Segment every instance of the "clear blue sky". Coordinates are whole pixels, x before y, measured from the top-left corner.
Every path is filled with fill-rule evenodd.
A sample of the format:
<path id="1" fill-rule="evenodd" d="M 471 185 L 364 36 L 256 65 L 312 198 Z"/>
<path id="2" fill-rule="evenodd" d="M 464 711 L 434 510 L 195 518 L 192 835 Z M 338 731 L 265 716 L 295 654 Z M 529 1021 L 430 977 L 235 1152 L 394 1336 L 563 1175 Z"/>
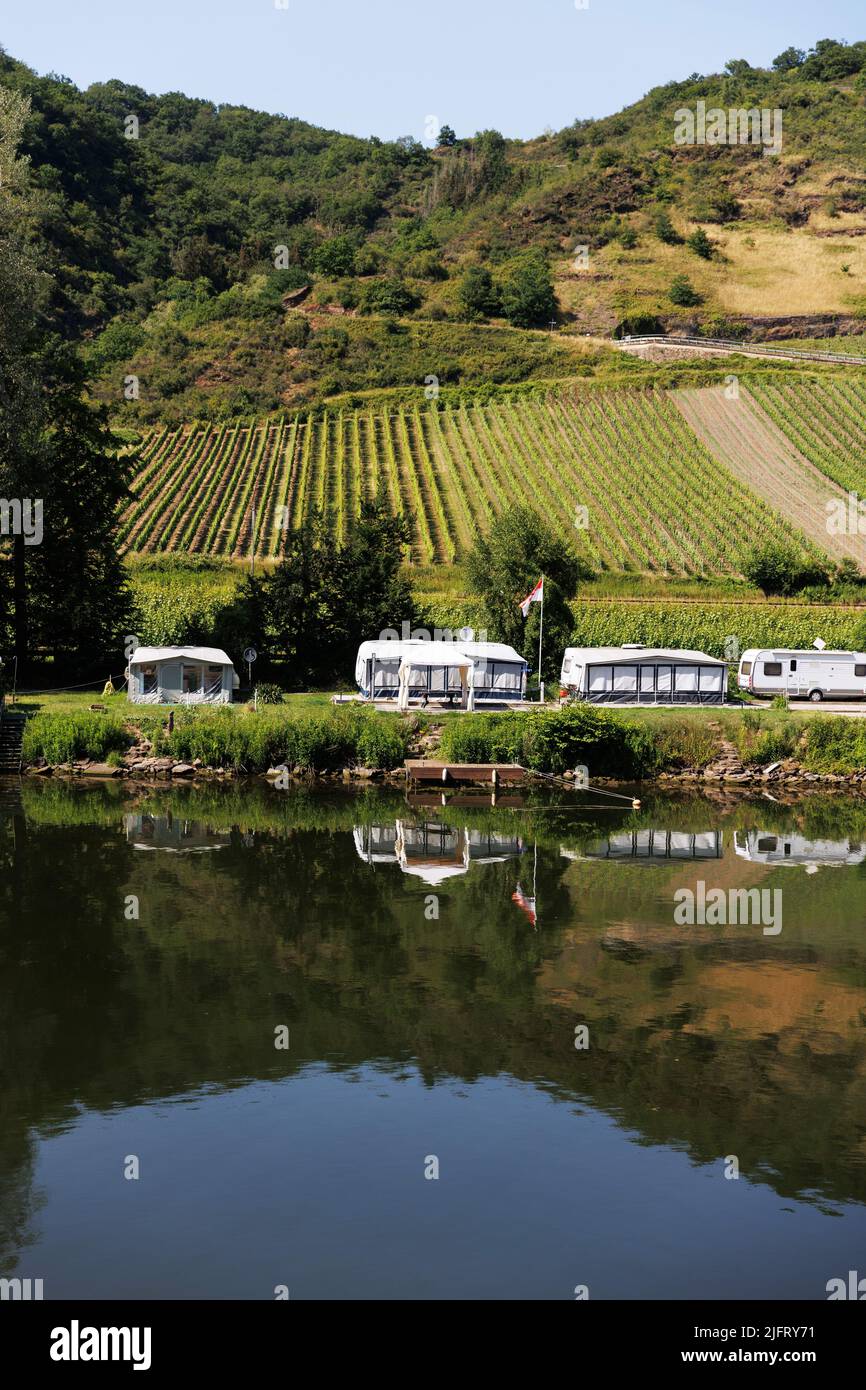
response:
<path id="1" fill-rule="evenodd" d="M 566 0 L 285 0 L 216 0 L 20 0 L 0 14 L 0 45 L 38 71 L 67 74 L 80 87 L 117 76 L 158 94 L 170 90 L 299 117 L 333 129 L 388 138 L 409 134 L 423 140 L 428 116 L 451 124 L 461 136 L 492 126 L 509 136 L 529 137 L 581 117 L 604 116 L 641 97 L 651 86 L 695 72 L 719 71 L 727 59 L 738 56 L 763 65 L 789 44 L 808 49 L 821 36 L 853 41 L 866 37 L 864 0 L 723 0 L 589 0 L 585 10 Z"/>

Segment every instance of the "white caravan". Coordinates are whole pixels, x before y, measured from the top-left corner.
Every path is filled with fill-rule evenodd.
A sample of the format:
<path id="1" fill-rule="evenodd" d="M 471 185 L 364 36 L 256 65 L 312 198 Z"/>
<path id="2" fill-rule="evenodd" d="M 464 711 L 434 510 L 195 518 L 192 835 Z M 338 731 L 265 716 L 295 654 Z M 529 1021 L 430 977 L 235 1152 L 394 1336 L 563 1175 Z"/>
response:
<path id="1" fill-rule="evenodd" d="M 758 696 L 786 695 L 791 698 L 805 698 L 815 702 L 828 698 L 866 698 L 866 653 L 847 651 L 781 649 L 777 650 L 749 649 L 742 653 L 738 674 L 738 687 Z"/>

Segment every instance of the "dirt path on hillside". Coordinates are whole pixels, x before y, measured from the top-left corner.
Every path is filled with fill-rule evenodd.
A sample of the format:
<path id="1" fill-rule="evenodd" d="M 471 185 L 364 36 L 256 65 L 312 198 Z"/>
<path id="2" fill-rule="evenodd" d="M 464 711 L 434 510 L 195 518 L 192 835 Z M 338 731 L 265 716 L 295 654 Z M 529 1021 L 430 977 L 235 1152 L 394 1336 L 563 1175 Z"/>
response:
<path id="1" fill-rule="evenodd" d="M 668 394 L 709 451 L 741 481 L 837 561 L 850 556 L 862 567 L 866 566 L 866 535 L 829 533 L 827 527 L 829 500 L 840 500 L 847 506 L 847 493 L 808 461 L 741 386 L 738 399 L 728 399 L 724 387 L 675 390 Z M 754 541 L 759 544 L 764 537 L 754 536 Z"/>

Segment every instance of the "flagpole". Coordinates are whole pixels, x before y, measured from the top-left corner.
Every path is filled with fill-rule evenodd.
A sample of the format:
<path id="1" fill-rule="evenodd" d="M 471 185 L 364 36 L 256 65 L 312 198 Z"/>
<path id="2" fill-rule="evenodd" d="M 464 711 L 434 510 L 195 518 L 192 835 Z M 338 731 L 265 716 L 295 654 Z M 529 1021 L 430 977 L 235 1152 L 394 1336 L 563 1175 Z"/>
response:
<path id="1" fill-rule="evenodd" d="M 540 621 L 539 644 L 539 697 L 540 703 L 544 703 L 544 688 L 542 676 L 542 651 L 543 629 L 544 589 L 544 576 L 542 573 L 541 588 Z"/>

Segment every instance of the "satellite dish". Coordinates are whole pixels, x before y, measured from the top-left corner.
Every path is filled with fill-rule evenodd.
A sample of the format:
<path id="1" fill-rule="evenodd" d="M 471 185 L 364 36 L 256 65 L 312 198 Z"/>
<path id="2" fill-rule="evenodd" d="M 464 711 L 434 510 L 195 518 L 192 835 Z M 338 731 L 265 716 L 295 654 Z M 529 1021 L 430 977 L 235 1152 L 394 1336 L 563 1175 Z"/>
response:
<path id="1" fill-rule="evenodd" d="M 813 645 L 817 650 L 822 651 L 826 648 L 826 643 L 822 639 L 818 638 L 814 640 Z"/>

